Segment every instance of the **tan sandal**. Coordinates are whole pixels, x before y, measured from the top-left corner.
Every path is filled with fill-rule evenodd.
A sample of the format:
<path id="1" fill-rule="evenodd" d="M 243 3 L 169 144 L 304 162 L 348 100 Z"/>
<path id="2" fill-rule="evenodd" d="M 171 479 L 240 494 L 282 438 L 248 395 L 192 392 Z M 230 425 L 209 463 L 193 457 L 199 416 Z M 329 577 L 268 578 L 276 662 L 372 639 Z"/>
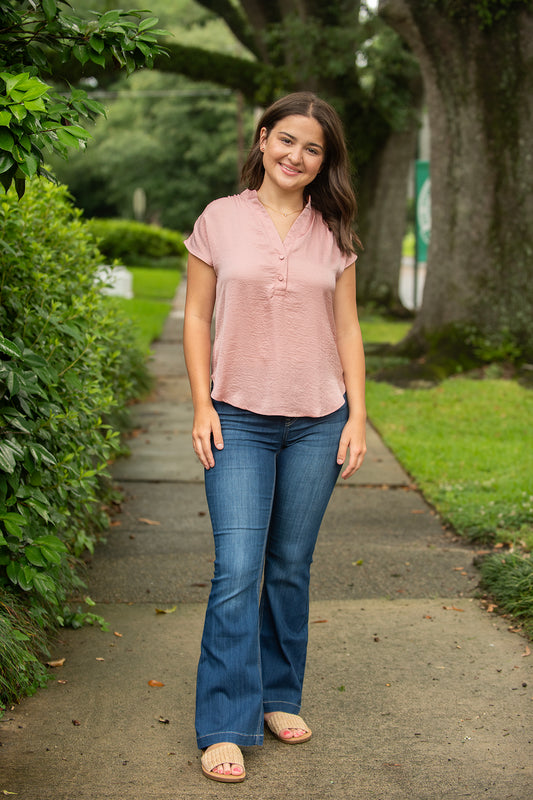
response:
<path id="1" fill-rule="evenodd" d="M 300 716 L 283 712 L 273 712 L 269 718 L 265 720 L 269 728 L 276 737 L 281 741 L 288 744 L 296 744 L 306 742 L 311 738 L 312 734 L 311 730 Z M 281 736 L 281 732 L 288 729 L 302 729 L 307 732 L 297 737 L 285 738 Z"/>
<path id="2" fill-rule="evenodd" d="M 203 774 L 209 779 L 222 782 L 235 783 L 244 781 L 246 774 L 244 768 L 244 760 L 241 752 L 238 746 L 232 743 L 223 743 L 218 746 L 204 752 L 201 758 L 202 770 Z M 228 763 L 242 767 L 244 772 L 240 775 L 227 774 L 211 772 L 214 768 L 224 763 Z"/>

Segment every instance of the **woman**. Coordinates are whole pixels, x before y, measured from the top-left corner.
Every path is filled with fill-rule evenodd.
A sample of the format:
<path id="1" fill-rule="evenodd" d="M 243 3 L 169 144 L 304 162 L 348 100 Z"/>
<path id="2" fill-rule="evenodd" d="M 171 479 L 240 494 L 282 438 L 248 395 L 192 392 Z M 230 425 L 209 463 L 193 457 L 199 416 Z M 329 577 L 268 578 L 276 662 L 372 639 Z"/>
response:
<path id="1" fill-rule="evenodd" d="M 205 470 L 206 492 L 215 540 L 215 571 L 207 609 L 198 670 L 196 728 L 204 775 L 213 780 L 236 782 L 244 780 L 245 772 L 240 746 L 262 745 L 264 722 L 283 743 L 294 744 L 309 740 L 312 731 L 299 715 L 306 656 L 310 565 L 320 524 L 341 468 L 350 453 L 342 477 L 349 478 L 361 465 L 365 452 L 364 355 L 356 308 L 354 247 L 359 243 L 352 230 L 356 209 L 341 123 L 334 109 L 311 93 L 295 93 L 276 102 L 262 115 L 242 177 L 248 188 L 240 194 L 213 201 L 200 216 L 186 244 L 189 252 L 184 347 L 194 407 L 193 447 Z M 212 351 L 210 335 L 216 296 L 216 333 Z"/>

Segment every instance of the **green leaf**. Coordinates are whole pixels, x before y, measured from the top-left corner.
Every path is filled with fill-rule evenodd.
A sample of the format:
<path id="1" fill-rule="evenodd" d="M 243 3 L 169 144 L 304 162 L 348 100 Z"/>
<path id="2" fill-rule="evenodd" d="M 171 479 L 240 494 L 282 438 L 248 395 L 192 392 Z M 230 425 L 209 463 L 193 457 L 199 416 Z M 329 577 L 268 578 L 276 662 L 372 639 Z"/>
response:
<path id="1" fill-rule="evenodd" d="M 0 469 L 1 469 L 10 474 L 15 470 L 16 464 L 15 456 L 13 450 L 4 442 L 0 442 Z"/>
<path id="2" fill-rule="evenodd" d="M 25 106 L 19 103 L 20 104 L 14 104 L 10 106 L 10 110 L 19 123 L 26 117 L 28 112 Z"/>
<path id="3" fill-rule="evenodd" d="M 74 136 L 68 132 L 67 128 L 58 128 L 55 132 L 57 136 L 60 143 L 68 147 L 72 147 L 79 148 L 79 139 Z"/>
<path id="4" fill-rule="evenodd" d="M 5 152 L 0 152 L 0 174 L 6 173 L 10 169 L 11 169 L 15 162 L 13 158 L 9 153 Z M 13 254 L 15 252 L 10 248 L 9 248 Z"/>
<path id="5" fill-rule="evenodd" d="M 89 41 L 89 45 L 98 53 L 102 53 L 105 47 L 105 43 L 103 39 L 97 36 L 93 35 Z"/>
<path id="6" fill-rule="evenodd" d="M 112 10 L 105 13 L 98 19 L 98 23 L 100 30 L 112 24 L 117 23 L 120 19 L 120 12 L 117 10 Z"/>
<path id="7" fill-rule="evenodd" d="M 61 563 L 62 559 L 61 554 L 57 550 L 53 550 L 44 546 L 40 547 L 40 551 L 48 563 L 57 564 Z"/>
<path id="8" fill-rule="evenodd" d="M 32 456 L 36 464 L 39 465 L 43 462 L 47 463 L 51 465 L 56 465 L 56 460 L 54 457 L 45 447 L 38 443 L 28 442 L 27 445 L 28 449 Z"/>
<path id="9" fill-rule="evenodd" d="M 83 65 L 89 60 L 89 55 L 88 50 L 86 46 L 78 45 L 73 45 L 72 52 L 75 58 Z"/>
<path id="10" fill-rule="evenodd" d="M 6 94 L 11 95 L 12 90 L 19 84 L 25 82 L 29 77 L 29 73 L 25 73 L 13 75 L 14 74 L 4 72 L 0 73 L 0 77 L 5 81 L 6 85 Z"/>
<path id="11" fill-rule="evenodd" d="M 23 101 L 26 109 L 29 111 L 46 111 L 46 107 L 42 98 L 37 98 L 39 99 L 27 101 Z"/>
<path id="12" fill-rule="evenodd" d="M 32 589 L 34 585 L 34 576 L 37 574 L 34 568 L 27 564 L 22 564 L 19 568 L 17 577 L 18 583 L 24 591 L 28 591 Z"/>
<path id="13" fill-rule="evenodd" d="M 41 548 L 46 547 L 47 549 L 62 553 L 67 552 L 67 548 L 65 544 L 58 537 L 51 534 L 41 536 L 33 543 Z"/>
<path id="14" fill-rule="evenodd" d="M 45 84 L 39 80 L 34 80 L 31 86 L 25 93 L 24 102 L 35 100 L 48 92 L 51 87 Z"/>
<path id="15" fill-rule="evenodd" d="M 92 62 L 97 64 L 103 67 L 105 67 L 105 56 L 102 54 L 95 53 L 91 53 L 90 52 L 89 57 Z"/>
<path id="16" fill-rule="evenodd" d="M 40 163 L 38 159 L 34 156 L 30 154 L 25 154 L 22 162 L 20 162 L 20 168 L 23 172 L 28 178 L 32 178 L 37 172 Z"/>
<path id="17" fill-rule="evenodd" d="M 56 0 L 42 0 L 42 6 L 45 16 L 48 21 L 52 21 L 56 15 L 57 11 L 57 7 L 55 1 Z"/>
<path id="18" fill-rule="evenodd" d="M 14 523 L 18 525 L 26 525 L 27 521 L 25 517 L 21 514 L 14 512 L 3 512 L 0 516 L 0 520 L 7 522 Z"/>
<path id="19" fill-rule="evenodd" d="M 10 152 L 13 150 L 14 143 L 14 139 L 10 131 L 5 128 L 0 128 L 0 150 L 6 150 Z"/>
<path id="20" fill-rule="evenodd" d="M 17 584 L 18 582 L 19 567 L 18 563 L 14 561 L 10 561 L 6 568 L 6 572 L 8 577 L 12 583 Z"/>
<path id="21" fill-rule="evenodd" d="M 18 346 L 11 341 L 7 339 L 0 332 L 0 351 L 6 355 L 16 358 L 17 357 L 22 357 L 22 352 Z"/>
<path id="22" fill-rule="evenodd" d="M 154 27 L 158 23 L 159 19 L 156 17 L 151 17 L 141 21 L 138 27 L 138 32 L 142 32 Z"/>
<path id="23" fill-rule="evenodd" d="M 92 138 L 90 133 L 87 130 L 80 126 L 74 125 L 64 126 L 64 130 L 67 130 L 68 133 L 80 139 L 87 139 Z"/>
<path id="24" fill-rule="evenodd" d="M 10 122 L 11 122 L 12 116 L 11 112 L 7 109 L 2 110 L 4 111 L 0 111 L 0 126 L 9 126 Z"/>
<path id="25" fill-rule="evenodd" d="M 46 566 L 46 561 L 42 554 L 40 549 L 33 545 L 29 545 L 24 548 L 24 552 L 25 556 L 29 562 L 35 566 L 41 567 Z"/>

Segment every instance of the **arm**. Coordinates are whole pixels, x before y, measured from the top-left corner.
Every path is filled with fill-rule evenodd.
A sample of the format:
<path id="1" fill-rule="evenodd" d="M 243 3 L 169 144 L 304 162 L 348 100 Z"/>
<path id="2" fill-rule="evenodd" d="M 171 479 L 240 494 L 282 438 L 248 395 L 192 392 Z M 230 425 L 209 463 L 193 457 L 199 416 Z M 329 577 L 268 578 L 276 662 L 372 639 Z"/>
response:
<path id="1" fill-rule="evenodd" d="M 219 418 L 212 404 L 210 388 L 211 354 L 211 326 L 215 301 L 216 287 L 216 276 L 213 268 L 193 255 L 189 255 L 187 271 L 187 289 L 183 337 L 185 358 L 191 389 L 194 411 L 193 429 L 192 434 L 194 450 L 204 467 L 208 469 L 215 465 L 211 444 L 211 437 L 217 449 L 223 449 L 223 441 Z"/>
<path id="2" fill-rule="evenodd" d="M 337 460 L 340 464 L 344 463 L 349 448 L 349 462 L 341 477 L 345 479 L 353 475 L 362 464 L 366 450 L 365 368 L 364 352 L 356 305 L 355 262 L 345 270 L 337 282 L 334 298 L 334 311 L 337 340 L 337 347 L 343 370 L 349 410 L 349 417 L 341 436 Z"/>

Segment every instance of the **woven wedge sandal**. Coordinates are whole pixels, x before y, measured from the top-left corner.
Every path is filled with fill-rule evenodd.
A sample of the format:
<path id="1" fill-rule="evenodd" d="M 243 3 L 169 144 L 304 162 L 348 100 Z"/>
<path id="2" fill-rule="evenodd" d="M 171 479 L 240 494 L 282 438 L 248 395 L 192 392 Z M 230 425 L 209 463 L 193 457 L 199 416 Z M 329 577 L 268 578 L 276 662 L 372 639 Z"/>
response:
<path id="1" fill-rule="evenodd" d="M 283 712 L 274 712 L 265 722 L 274 735 L 281 741 L 288 744 L 296 744 L 308 741 L 312 737 L 312 732 L 308 726 L 300 716 Z M 304 729 L 306 733 L 298 737 L 285 738 L 280 735 L 283 730 L 290 729 Z"/>
<path id="2" fill-rule="evenodd" d="M 232 743 L 225 743 L 204 752 L 201 758 L 202 772 L 209 779 L 222 782 L 235 783 L 244 781 L 246 774 L 244 768 L 244 760 L 241 752 L 238 746 Z M 228 763 L 240 766 L 244 769 L 241 775 L 223 774 L 212 772 L 215 767 L 225 763 Z"/>

